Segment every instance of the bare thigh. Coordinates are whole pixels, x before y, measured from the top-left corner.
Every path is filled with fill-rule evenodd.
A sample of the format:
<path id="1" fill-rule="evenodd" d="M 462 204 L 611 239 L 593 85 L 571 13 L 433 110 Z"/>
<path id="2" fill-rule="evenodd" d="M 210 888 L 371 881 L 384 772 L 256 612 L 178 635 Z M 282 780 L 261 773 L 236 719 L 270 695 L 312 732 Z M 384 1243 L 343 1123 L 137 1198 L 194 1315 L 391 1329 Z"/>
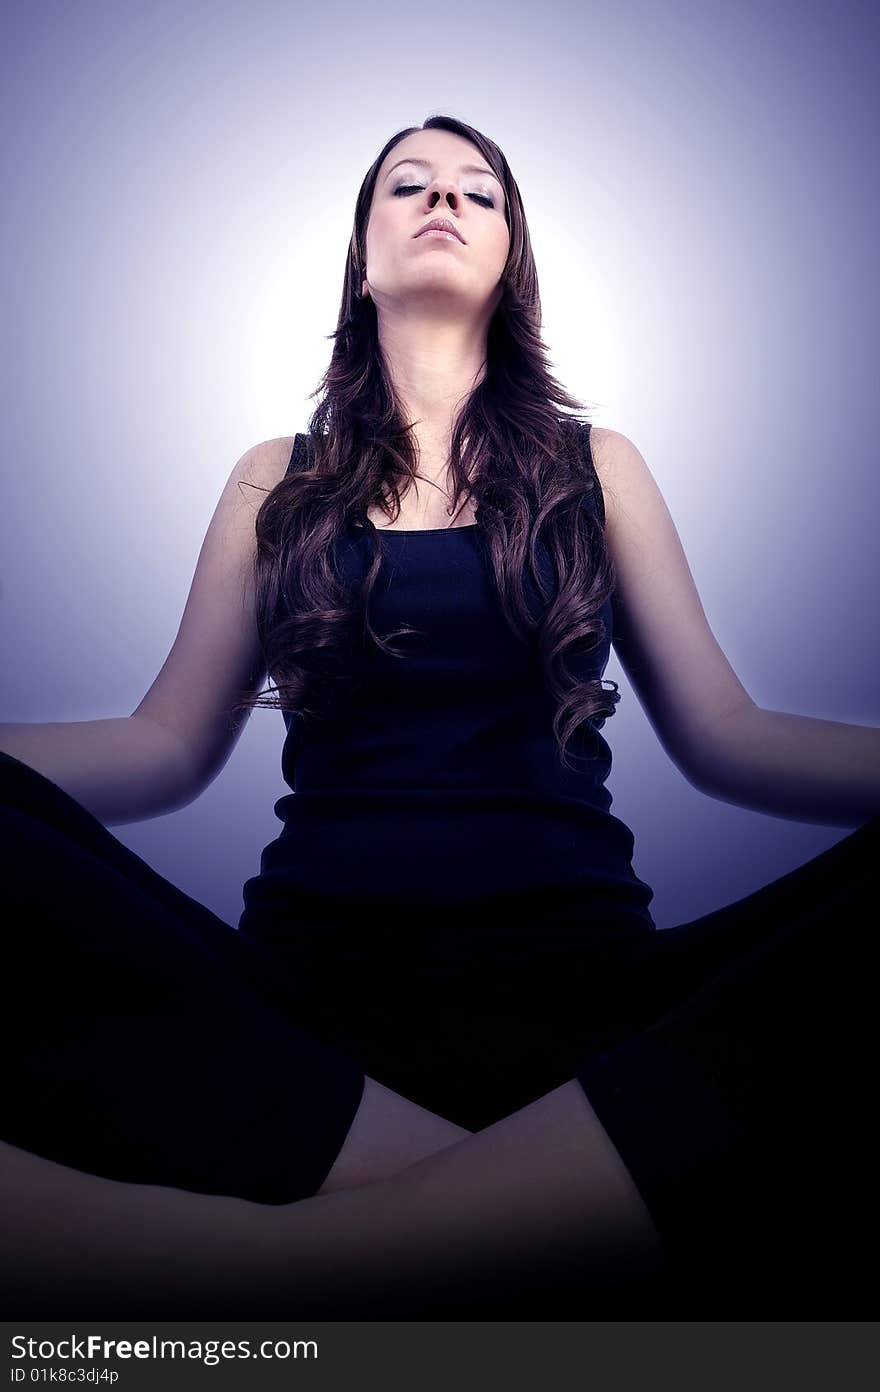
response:
<path id="1" fill-rule="evenodd" d="M 325 1181 L 316 1192 L 321 1194 L 343 1189 L 349 1189 L 387 1178 L 469 1136 L 473 1133 L 405 1098 L 367 1075 L 362 1099 L 345 1140 Z"/>

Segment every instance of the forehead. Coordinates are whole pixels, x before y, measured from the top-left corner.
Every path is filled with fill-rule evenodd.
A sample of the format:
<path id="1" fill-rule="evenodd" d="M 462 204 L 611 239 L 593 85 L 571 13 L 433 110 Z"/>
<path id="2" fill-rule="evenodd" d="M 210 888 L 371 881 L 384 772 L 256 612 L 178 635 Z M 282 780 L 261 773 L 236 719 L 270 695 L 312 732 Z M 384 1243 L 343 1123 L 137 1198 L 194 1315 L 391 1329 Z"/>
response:
<path id="1" fill-rule="evenodd" d="M 489 177 L 496 178 L 489 163 L 477 148 L 468 141 L 451 133 L 428 130 L 416 133 L 402 140 L 388 153 L 379 172 L 379 179 L 384 179 L 394 167 L 402 162 L 409 164 L 425 161 L 424 167 L 445 164 L 455 172 L 487 171 Z"/>

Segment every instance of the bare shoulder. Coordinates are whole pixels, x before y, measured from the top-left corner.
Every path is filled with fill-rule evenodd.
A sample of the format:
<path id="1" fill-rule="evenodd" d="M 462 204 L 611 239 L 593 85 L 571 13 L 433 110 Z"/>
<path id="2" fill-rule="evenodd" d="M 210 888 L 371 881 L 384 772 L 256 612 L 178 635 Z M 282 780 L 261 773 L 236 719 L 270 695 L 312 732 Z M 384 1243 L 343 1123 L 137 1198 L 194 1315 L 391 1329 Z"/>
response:
<path id="1" fill-rule="evenodd" d="M 592 458 L 598 479 L 602 488 L 606 519 L 606 531 L 610 536 L 615 530 L 620 509 L 625 503 L 626 497 L 634 490 L 653 482 L 653 478 L 641 453 L 631 439 L 621 432 L 613 429 L 594 425 L 591 429 L 589 439 Z"/>
<path id="2" fill-rule="evenodd" d="M 294 441 L 294 436 L 283 436 L 261 441 L 245 451 L 238 461 L 233 472 L 236 482 L 250 484 L 259 489 L 272 490 L 285 475 L 290 459 Z"/>
<path id="3" fill-rule="evenodd" d="M 612 429 L 596 425 L 592 425 L 589 436 L 589 440 L 594 462 L 597 466 L 606 459 L 610 447 L 613 447 L 613 442 L 624 438 L 620 433 Z"/>

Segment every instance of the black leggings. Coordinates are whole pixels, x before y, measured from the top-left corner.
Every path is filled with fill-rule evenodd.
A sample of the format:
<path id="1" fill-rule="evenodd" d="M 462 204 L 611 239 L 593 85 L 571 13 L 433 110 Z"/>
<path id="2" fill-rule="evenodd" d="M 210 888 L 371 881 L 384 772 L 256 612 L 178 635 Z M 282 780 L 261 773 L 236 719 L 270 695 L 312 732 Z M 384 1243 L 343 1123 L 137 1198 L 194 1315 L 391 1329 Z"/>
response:
<path id="1" fill-rule="evenodd" d="M 874 958 L 880 818 L 875 818 L 797 869 L 742 899 L 693 921 L 596 954 L 577 986 L 583 1010 L 567 1047 L 582 1050 L 572 1066 L 548 1045 L 543 1091 L 576 1076 L 648 1205 L 668 1257 L 668 1279 L 647 1309 L 622 1308 L 621 1317 L 872 1317 L 854 1258 L 873 1260 L 876 1225 Z M 5 937 L 3 1140 L 74 1168 L 115 1179 L 286 1204 L 315 1193 L 333 1165 L 362 1098 L 365 1072 L 455 1120 L 451 1079 L 466 1093 L 474 1046 L 463 1017 L 444 1014 L 446 1080 L 433 1091 L 405 1087 L 407 1048 L 367 1041 L 352 1055 L 344 989 L 331 1000 L 309 980 L 298 984 L 269 948 L 237 931 L 150 868 L 63 790 L 19 760 L 0 752 Z M 540 1094 L 521 1077 L 537 1050 L 514 1043 L 525 1034 L 511 1011 L 487 1066 L 503 1088 L 505 1055 L 513 1080 L 498 1115 Z M 312 1032 L 311 1020 L 340 1018 L 340 1030 Z"/>

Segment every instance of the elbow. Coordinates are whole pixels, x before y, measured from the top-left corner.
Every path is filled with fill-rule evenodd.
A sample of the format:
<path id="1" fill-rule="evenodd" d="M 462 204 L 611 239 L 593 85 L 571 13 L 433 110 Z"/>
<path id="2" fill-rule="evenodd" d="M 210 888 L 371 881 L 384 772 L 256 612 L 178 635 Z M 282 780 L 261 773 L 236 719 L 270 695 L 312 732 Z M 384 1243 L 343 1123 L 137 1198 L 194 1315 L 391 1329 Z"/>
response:
<path id="1" fill-rule="evenodd" d="M 701 794 L 724 801 L 738 802 L 742 779 L 748 760 L 748 750 L 754 737 L 754 726 L 749 722 L 759 709 L 753 701 L 741 705 L 686 739 L 679 739 L 666 745 L 670 756 L 686 780 Z"/>

